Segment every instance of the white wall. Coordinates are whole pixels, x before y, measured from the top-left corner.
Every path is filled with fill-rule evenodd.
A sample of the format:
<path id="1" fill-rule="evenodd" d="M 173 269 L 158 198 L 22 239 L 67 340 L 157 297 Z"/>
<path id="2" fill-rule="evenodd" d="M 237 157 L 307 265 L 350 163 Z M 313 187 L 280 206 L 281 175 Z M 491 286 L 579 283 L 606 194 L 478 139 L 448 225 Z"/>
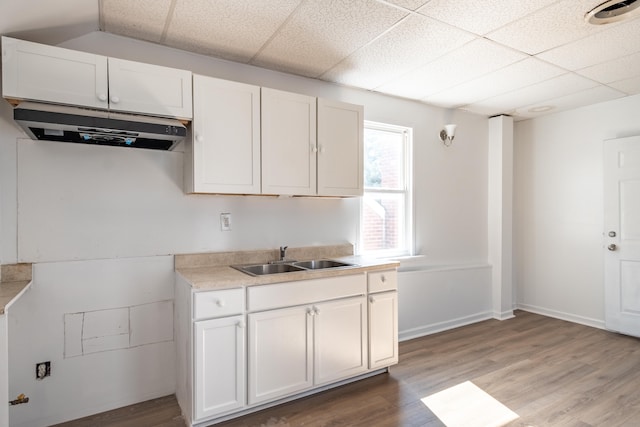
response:
<path id="1" fill-rule="evenodd" d="M 640 122 L 637 115 L 640 110 L 640 95 L 618 100 L 516 123 L 515 128 L 515 151 L 514 237 L 517 304 L 525 309 L 598 327 L 604 327 L 603 239 L 603 140 L 640 134 Z"/>
<path id="2" fill-rule="evenodd" d="M 12 307 L 8 316 L 9 334 L 9 395 L 14 396 L 23 393 L 30 398 L 29 403 L 10 407 L 10 426 L 15 427 L 32 427 L 49 425 L 122 406 L 135 402 L 171 394 L 175 387 L 175 347 L 172 339 L 173 325 L 165 323 L 165 337 L 161 339 L 150 339 L 148 344 L 135 346 L 135 339 L 127 340 L 133 345 L 125 350 L 99 351 L 82 355 L 65 348 L 65 341 L 69 343 L 69 328 L 65 329 L 65 314 L 145 306 L 151 303 L 173 299 L 173 256 L 107 260 L 98 260 L 37 264 L 34 269 L 32 286 Z M 51 361 L 51 376 L 40 380 L 35 380 L 35 363 Z M 123 332 L 143 331 L 131 322 Z M 105 333 L 87 338 L 98 338 Z"/>
<path id="3" fill-rule="evenodd" d="M 4 101 L 0 107 L 0 177 L 2 181 L 0 229 L 1 263 L 35 262 L 34 287 L 13 309 L 10 333 L 11 395 L 25 391 L 34 397 L 29 404 L 11 409 L 11 425 L 41 426 L 173 392 L 149 370 L 137 371 L 147 352 L 143 349 L 123 349 L 99 353 L 98 362 L 107 368 L 100 388 L 88 383 L 95 376 L 93 355 L 64 360 L 61 323 L 65 313 L 107 309 L 136 304 L 137 287 L 146 282 L 148 302 L 164 300 L 167 281 L 154 281 L 154 273 L 147 269 L 149 259 L 157 259 L 162 273 L 169 269 L 166 254 L 355 242 L 357 230 L 359 205 L 358 199 L 285 199 L 258 197 L 188 196 L 182 193 L 182 151 L 164 152 L 31 141 L 20 138 L 24 136 L 11 119 L 11 109 Z M 417 252 L 426 255 L 425 263 L 455 265 L 487 262 L 487 118 L 469 114 L 452 112 L 396 98 L 210 58 L 102 33 L 94 33 L 65 43 L 65 47 L 187 69 L 203 74 L 365 105 L 365 119 L 412 127 L 414 131 L 415 240 Z M 456 305 L 450 312 L 461 318 L 474 314 L 459 310 L 456 297 L 439 300 L 438 285 L 450 283 L 450 276 L 428 281 L 433 292 L 418 288 L 427 281 L 413 280 L 404 297 L 414 301 L 411 288 L 446 313 L 448 304 Z M 459 125 L 453 147 L 445 148 L 436 137 L 442 125 L 452 121 Z M 54 376 L 37 384 L 33 378 L 35 362 L 54 360 Z M 457 279 L 456 289 L 463 293 L 466 286 L 487 282 L 484 270 Z M 233 232 L 220 232 L 219 213 L 232 213 Z M 173 372 L 173 360 L 167 357 L 156 360 L 156 372 Z M 103 272 L 123 272 L 112 281 L 102 280 Z M 67 397 L 93 390 L 79 403 Z M 439 323 L 443 320 L 440 314 L 425 319 Z M 79 281 L 78 271 L 89 274 Z"/>

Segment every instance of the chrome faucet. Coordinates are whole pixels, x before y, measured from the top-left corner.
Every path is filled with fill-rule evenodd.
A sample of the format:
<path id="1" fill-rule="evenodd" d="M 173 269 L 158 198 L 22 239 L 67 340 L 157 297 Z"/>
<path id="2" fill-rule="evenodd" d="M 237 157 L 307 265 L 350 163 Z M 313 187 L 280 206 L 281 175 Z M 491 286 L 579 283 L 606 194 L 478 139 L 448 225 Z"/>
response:
<path id="1" fill-rule="evenodd" d="M 280 249 L 280 257 L 279 261 L 285 261 L 286 255 L 286 251 L 288 247 L 289 246 L 282 246 L 278 249 Z"/>

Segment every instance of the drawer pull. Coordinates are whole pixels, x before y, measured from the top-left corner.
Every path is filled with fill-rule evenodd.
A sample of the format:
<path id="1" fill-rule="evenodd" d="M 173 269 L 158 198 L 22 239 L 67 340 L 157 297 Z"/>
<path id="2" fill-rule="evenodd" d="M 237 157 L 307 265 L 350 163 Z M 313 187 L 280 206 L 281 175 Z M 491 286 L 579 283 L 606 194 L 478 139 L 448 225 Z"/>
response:
<path id="1" fill-rule="evenodd" d="M 220 299 L 218 299 L 217 298 L 216 303 L 217 306 L 222 308 L 223 307 L 226 305 L 224 300 Z"/>
<path id="2" fill-rule="evenodd" d="M 242 321 L 238 321 L 240 322 L 236 322 L 238 323 L 236 324 L 239 329 L 244 329 L 245 327 L 245 323 Z"/>
<path id="3" fill-rule="evenodd" d="M 371 303 L 375 303 L 375 297 L 371 296 L 370 297 L 369 299 Z"/>
<path id="4" fill-rule="evenodd" d="M 386 278 L 385 275 L 381 275 L 381 282 L 384 282 L 382 283 L 386 282 Z"/>

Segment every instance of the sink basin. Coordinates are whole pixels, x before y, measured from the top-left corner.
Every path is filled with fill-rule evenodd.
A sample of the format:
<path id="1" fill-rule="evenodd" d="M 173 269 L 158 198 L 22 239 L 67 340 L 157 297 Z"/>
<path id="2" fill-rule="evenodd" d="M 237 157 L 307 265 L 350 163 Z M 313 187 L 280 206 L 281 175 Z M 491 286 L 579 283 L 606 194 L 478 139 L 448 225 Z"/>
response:
<path id="1" fill-rule="evenodd" d="M 309 261 L 296 262 L 292 265 L 306 269 L 310 269 L 314 270 L 319 269 L 333 268 L 346 267 L 350 267 L 354 265 L 352 264 L 330 260 L 313 260 Z"/>
<path id="2" fill-rule="evenodd" d="M 298 267 L 294 265 L 290 264 L 262 264 L 258 265 L 238 266 L 232 266 L 233 268 L 251 275 L 263 275 L 283 273 L 289 272 L 300 271 L 304 271 L 304 268 Z"/>

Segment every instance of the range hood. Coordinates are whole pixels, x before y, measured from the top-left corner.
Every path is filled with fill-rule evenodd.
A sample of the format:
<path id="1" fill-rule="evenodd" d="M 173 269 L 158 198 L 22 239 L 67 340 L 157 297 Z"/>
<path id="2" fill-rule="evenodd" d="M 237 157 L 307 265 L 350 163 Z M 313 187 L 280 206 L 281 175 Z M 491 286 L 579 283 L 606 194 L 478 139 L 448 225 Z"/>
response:
<path id="1" fill-rule="evenodd" d="M 186 126 L 178 120 L 104 111 L 29 102 L 23 102 L 14 108 L 14 119 L 32 139 L 41 140 L 116 146 L 162 150 L 170 150 L 186 136 Z"/>

